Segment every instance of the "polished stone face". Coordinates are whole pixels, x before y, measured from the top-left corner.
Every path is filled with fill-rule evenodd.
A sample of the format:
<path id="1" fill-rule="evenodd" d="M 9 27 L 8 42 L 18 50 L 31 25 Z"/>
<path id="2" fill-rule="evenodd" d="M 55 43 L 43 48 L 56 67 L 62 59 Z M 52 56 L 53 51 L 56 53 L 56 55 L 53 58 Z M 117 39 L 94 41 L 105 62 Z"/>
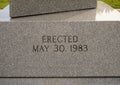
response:
<path id="1" fill-rule="evenodd" d="M 108 76 L 106 77 L 115 76 L 120 76 L 120 28 L 120 13 L 110 7 L 102 2 L 98 2 L 98 6 L 97 9 L 94 9 L 81 11 L 62 13 L 47 15 L 36 16 L 20 18 L 12 19 L 9 17 L 2 19 L 2 17 L 5 12 L 1 10 L 0 17 L 0 72 L 0 76 L 3 77 L 89 77 L 93 76 L 97 77 L 101 77 Z"/>
<path id="2" fill-rule="evenodd" d="M 92 8 L 96 8 L 96 1 L 98 0 L 21 0 L 23 1 L 19 0 L 10 0 L 11 4 L 10 5 L 11 10 L 10 8 L 11 12 L 11 17 L 17 17 L 22 16 L 33 15 L 40 14 L 51 13 L 58 12 L 76 10 L 85 9 Z"/>

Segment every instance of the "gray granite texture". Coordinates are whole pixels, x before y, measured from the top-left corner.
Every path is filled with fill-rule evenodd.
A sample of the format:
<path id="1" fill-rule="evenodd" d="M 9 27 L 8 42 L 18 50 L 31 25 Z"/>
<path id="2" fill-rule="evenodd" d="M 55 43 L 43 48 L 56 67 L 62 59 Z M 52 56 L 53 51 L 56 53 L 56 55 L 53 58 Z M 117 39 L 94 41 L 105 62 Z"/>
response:
<path id="1" fill-rule="evenodd" d="M 12 79 L 8 78 L 6 79 L 0 79 L 0 85 L 120 85 L 120 78 L 22 78 Z"/>
<path id="2" fill-rule="evenodd" d="M 97 0 L 21 0 L 23 1 L 19 0 L 10 0 L 10 6 L 11 10 L 10 8 L 11 12 L 11 17 L 15 17 L 24 16 L 31 15 L 42 14 L 58 12 L 65 11 L 70 11 L 83 9 L 92 8 L 96 8 L 96 4 Z"/>
<path id="3" fill-rule="evenodd" d="M 3 14 L 5 13 L 3 9 L 0 14 L 0 77 L 112 77 L 110 76 L 116 77 L 120 76 L 120 13 L 102 2 L 98 2 L 98 6 L 97 9 L 95 9 L 80 11 L 65 13 L 38 16 L 19 18 L 15 19 L 11 19 L 6 14 L 6 18 L 2 19 Z M 37 45 L 39 45 L 38 49 L 40 50 L 37 52 L 32 48 L 37 49 Z M 57 41 L 57 38 L 55 38 L 60 36 L 67 36 L 66 38 L 64 37 L 60 37 Z M 59 47 L 59 51 L 56 50 L 56 45 L 60 46 Z M 49 42 L 46 42 L 46 36 L 49 36 L 48 39 Z M 74 45 L 76 46 L 72 47 L 72 52 L 71 50 L 71 46 L 72 46 Z M 62 42 L 58 42 L 58 40 L 60 41 Z M 81 46 L 82 44 L 82 48 L 81 50 Z M 64 49 L 65 46 L 65 51 Z"/>

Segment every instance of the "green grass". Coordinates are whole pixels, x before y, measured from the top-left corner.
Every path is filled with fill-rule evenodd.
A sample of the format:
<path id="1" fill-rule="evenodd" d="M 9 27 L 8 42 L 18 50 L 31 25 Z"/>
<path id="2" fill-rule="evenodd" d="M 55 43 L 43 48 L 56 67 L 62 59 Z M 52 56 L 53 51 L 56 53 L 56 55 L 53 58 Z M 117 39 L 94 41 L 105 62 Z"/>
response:
<path id="1" fill-rule="evenodd" d="M 9 1 L 7 0 L 0 0 L 0 9 L 2 9 L 9 4 Z"/>
<path id="2" fill-rule="evenodd" d="M 120 9 L 120 0 L 101 0 L 105 2 L 114 8 L 119 9 Z"/>

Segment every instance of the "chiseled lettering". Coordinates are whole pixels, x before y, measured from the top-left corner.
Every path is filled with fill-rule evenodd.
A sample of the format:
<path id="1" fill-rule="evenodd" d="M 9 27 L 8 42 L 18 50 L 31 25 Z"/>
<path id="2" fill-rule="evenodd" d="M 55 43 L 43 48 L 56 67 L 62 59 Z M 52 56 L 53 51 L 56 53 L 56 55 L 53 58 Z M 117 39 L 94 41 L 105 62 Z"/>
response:
<path id="1" fill-rule="evenodd" d="M 49 35 L 45 36 L 46 35 L 42 36 L 42 43 L 77 43 L 78 41 L 78 36 L 72 35 L 60 35 L 56 36 L 56 35 L 51 36 Z"/>
<path id="2" fill-rule="evenodd" d="M 49 45 L 33 45 L 33 52 L 48 52 L 49 48 Z"/>

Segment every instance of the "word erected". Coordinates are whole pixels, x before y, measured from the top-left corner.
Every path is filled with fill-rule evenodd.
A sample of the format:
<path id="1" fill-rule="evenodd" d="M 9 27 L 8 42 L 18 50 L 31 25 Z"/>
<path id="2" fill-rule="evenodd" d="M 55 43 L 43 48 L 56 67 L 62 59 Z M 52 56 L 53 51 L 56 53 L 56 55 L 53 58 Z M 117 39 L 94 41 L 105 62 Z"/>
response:
<path id="1" fill-rule="evenodd" d="M 78 42 L 78 36 L 73 35 L 75 36 L 68 35 L 70 36 L 65 35 L 61 35 L 57 36 L 56 35 L 52 36 L 44 36 L 46 35 L 42 36 L 42 43 L 74 43 Z"/>

